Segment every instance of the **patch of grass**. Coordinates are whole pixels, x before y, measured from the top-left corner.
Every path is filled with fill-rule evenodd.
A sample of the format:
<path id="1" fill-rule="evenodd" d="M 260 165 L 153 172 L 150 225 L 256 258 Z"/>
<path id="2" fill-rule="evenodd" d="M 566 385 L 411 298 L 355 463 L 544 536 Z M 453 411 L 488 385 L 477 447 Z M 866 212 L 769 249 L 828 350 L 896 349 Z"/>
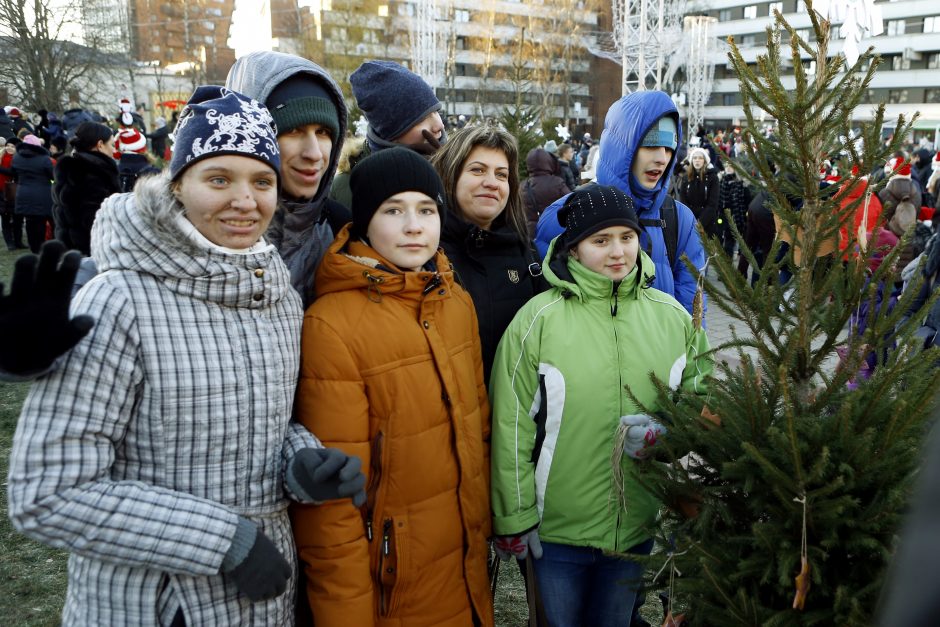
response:
<path id="1" fill-rule="evenodd" d="M 29 384 L 0 383 L 0 475 L 2 482 L 0 493 L 0 614 L 4 621 L 4 626 L 37 626 L 58 624 L 65 595 L 67 553 L 46 547 L 29 539 L 15 531 L 9 521 L 7 510 L 7 485 L 6 481 L 10 449 L 20 409 L 28 391 Z M 25 251 L 2 251 L 0 253 L 0 280 L 8 287 L 14 260 Z"/>

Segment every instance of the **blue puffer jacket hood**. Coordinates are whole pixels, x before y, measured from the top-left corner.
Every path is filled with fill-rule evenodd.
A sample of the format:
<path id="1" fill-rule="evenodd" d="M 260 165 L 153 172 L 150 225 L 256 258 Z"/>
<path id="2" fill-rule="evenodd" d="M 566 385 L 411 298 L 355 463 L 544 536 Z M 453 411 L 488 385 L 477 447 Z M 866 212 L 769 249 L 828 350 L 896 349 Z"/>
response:
<path id="1" fill-rule="evenodd" d="M 682 137 L 681 126 L 677 109 L 669 96 L 663 92 L 655 91 L 634 92 L 623 97 L 611 106 L 606 116 L 604 134 L 596 168 L 597 182 L 602 185 L 611 185 L 628 192 L 632 197 L 637 195 L 631 192 L 631 170 L 633 158 L 643 138 L 657 120 L 666 114 L 674 118 L 678 130 L 677 145 L 682 146 Z M 659 207 L 668 193 L 669 185 L 669 175 L 674 168 L 675 150 L 667 167 L 652 206 Z"/>

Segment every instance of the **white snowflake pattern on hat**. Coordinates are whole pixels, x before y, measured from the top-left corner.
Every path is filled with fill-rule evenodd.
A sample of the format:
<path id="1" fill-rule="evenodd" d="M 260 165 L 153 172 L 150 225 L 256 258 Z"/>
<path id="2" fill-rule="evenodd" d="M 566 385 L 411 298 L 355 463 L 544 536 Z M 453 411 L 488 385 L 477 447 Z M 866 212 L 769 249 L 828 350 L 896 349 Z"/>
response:
<path id="1" fill-rule="evenodd" d="M 225 114 L 215 109 L 207 109 L 204 118 L 209 125 L 218 127 L 207 137 L 194 139 L 187 162 L 211 152 L 231 151 L 255 154 L 261 151 L 269 154 L 277 153 L 278 149 L 271 143 L 271 129 L 274 123 L 270 113 L 255 100 L 238 100 L 241 112 Z M 179 121 L 180 128 L 194 116 L 190 115 Z"/>

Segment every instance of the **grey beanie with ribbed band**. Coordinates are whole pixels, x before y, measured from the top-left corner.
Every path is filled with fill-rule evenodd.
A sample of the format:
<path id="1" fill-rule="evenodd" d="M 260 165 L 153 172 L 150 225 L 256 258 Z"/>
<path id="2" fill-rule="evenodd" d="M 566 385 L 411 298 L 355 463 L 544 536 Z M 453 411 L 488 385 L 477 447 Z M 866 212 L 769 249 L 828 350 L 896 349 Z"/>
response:
<path id="1" fill-rule="evenodd" d="M 446 218 L 446 208 L 443 185 L 438 174 L 428 161 L 413 151 L 402 147 L 394 147 L 371 154 L 356 165 L 350 175 L 352 225 L 351 231 L 354 236 L 361 238 L 365 236 L 372 218 L 381 204 L 391 197 L 401 192 L 412 191 L 420 192 L 432 198 L 437 204 L 442 229 Z"/>
<path id="2" fill-rule="evenodd" d="M 276 123 L 278 135 L 308 124 L 320 124 L 331 129 L 333 139 L 339 136 L 339 119 L 336 107 L 328 90 L 312 73 L 298 73 L 284 80 L 272 90 L 265 103 Z"/>

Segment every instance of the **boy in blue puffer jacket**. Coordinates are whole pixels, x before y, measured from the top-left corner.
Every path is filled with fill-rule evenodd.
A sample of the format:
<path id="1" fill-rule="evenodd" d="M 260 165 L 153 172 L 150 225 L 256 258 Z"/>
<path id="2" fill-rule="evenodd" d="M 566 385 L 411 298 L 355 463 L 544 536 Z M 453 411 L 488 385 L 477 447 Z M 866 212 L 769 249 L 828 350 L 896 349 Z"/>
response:
<path id="1" fill-rule="evenodd" d="M 673 170 L 676 150 L 681 143 L 678 111 L 667 94 L 655 91 L 645 91 L 626 95 L 610 107 L 605 120 L 605 130 L 596 169 L 598 184 L 617 187 L 633 199 L 641 225 L 646 228 L 641 237 L 642 247 L 651 257 L 655 267 L 654 287 L 674 297 L 691 313 L 696 289 L 696 280 L 681 257 L 685 254 L 694 266 L 701 270 L 705 263 L 705 255 L 691 209 L 676 201 L 677 228 L 674 260 L 670 260 L 661 223 L 661 209 L 668 196 L 669 174 Z M 544 257 L 550 241 L 562 231 L 556 214 L 568 196 L 564 196 L 547 208 L 540 216 L 535 237 L 538 251 Z"/>

